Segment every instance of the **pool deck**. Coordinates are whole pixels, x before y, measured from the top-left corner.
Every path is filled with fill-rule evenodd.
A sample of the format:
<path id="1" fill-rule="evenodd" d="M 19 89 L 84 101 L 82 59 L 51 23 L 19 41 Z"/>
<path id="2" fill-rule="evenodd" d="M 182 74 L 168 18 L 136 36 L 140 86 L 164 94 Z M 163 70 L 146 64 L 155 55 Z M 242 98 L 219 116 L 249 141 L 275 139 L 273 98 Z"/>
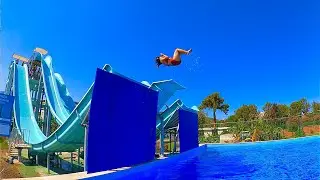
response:
<path id="1" fill-rule="evenodd" d="M 39 177 L 23 178 L 11 178 L 7 180 L 16 180 L 20 179 L 25 180 L 48 180 L 65 180 L 79 179 L 91 177 L 98 176 L 102 175 L 116 172 L 126 170 L 132 168 L 130 167 L 121 167 L 123 168 L 112 169 L 114 170 L 105 171 L 94 173 L 88 174 L 87 172 L 69 173 L 71 174 L 56 175 Z M 159 160 L 160 160 L 168 158 L 169 157 L 160 157 L 156 159 Z"/>
<path id="2" fill-rule="evenodd" d="M 91 177 L 107 174 L 119 171 L 125 170 L 131 168 L 129 167 L 122 167 L 124 168 L 120 168 L 112 170 L 100 172 L 88 174 L 87 172 L 72 173 L 70 174 L 59 175 L 45 176 L 41 177 L 23 178 L 10 178 L 10 180 L 16 180 L 20 179 L 25 180 L 48 180 L 64 180 L 64 179 L 68 180 L 75 179 L 79 179 Z"/>

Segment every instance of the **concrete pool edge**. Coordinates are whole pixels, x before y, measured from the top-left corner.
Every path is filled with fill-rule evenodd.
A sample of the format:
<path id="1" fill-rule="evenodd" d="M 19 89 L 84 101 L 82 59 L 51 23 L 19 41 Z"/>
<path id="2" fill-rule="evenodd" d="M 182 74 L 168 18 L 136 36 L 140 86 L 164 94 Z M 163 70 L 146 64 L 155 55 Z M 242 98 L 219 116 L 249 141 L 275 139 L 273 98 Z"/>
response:
<path id="1" fill-rule="evenodd" d="M 95 179 L 99 178 L 103 179 L 107 178 L 108 179 L 115 179 L 122 178 L 139 173 L 145 173 L 152 169 L 157 168 L 161 168 L 169 165 L 174 163 L 178 161 L 184 161 L 197 156 L 203 153 L 207 150 L 207 145 L 203 145 L 194 149 L 175 155 L 172 156 L 168 158 L 156 161 L 154 161 L 140 165 L 131 168 L 123 171 L 108 173 L 110 174 L 104 174 L 99 176 L 83 178 L 81 179 L 90 179 L 95 178 Z"/>

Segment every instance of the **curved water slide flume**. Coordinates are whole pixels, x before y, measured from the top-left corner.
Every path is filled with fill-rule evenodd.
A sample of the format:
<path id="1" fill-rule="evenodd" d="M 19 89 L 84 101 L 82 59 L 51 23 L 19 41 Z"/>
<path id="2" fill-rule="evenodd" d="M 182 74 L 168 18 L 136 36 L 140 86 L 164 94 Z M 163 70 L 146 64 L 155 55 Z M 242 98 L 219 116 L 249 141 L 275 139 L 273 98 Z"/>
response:
<path id="1" fill-rule="evenodd" d="M 31 98 L 30 93 L 29 81 L 28 74 L 27 65 L 20 66 L 22 65 L 13 64 L 14 72 L 13 93 L 15 97 L 14 108 L 14 114 L 16 126 L 20 134 L 23 135 L 22 131 L 27 132 L 29 136 L 22 136 L 25 142 L 32 145 L 32 150 L 39 152 L 64 152 L 73 151 L 79 147 L 83 146 L 84 136 L 84 129 L 81 123 L 87 114 L 90 107 L 93 88 L 93 83 L 86 93 L 66 120 L 55 132 L 48 137 L 45 136 L 42 132 L 36 121 L 33 111 Z M 103 69 L 111 72 L 112 70 L 109 65 L 105 65 Z"/>
<path id="2" fill-rule="evenodd" d="M 62 78 L 59 73 L 54 73 L 52 65 L 52 60 L 51 56 L 46 56 L 44 59 L 42 55 L 41 55 L 42 77 L 43 79 L 46 98 L 46 100 L 49 106 L 51 112 L 55 118 L 54 118 L 59 125 L 61 125 L 67 120 L 75 106 L 75 104 L 67 89 L 65 84 Z"/>
<path id="3" fill-rule="evenodd" d="M 14 64 L 13 69 L 14 74 L 13 77 L 13 94 L 15 98 L 14 105 L 14 114 L 16 126 L 17 127 L 20 134 L 24 134 L 23 136 L 25 141 L 29 141 L 35 144 L 43 141 L 46 137 L 42 132 L 37 123 L 34 114 L 32 106 L 32 101 L 31 99 L 29 83 L 25 83 L 28 78 L 28 72 L 27 67 L 26 65 L 22 66 L 20 66 L 16 64 Z M 32 136 L 28 137 L 24 133 L 20 132 L 23 130 L 31 130 Z"/>
<path id="4" fill-rule="evenodd" d="M 62 76 L 58 73 L 54 73 L 54 74 L 57 84 L 59 92 L 62 98 L 65 103 L 64 107 L 68 109 L 67 110 L 68 112 L 72 112 L 72 111 L 75 107 L 76 105 L 67 88 L 63 80 Z"/>

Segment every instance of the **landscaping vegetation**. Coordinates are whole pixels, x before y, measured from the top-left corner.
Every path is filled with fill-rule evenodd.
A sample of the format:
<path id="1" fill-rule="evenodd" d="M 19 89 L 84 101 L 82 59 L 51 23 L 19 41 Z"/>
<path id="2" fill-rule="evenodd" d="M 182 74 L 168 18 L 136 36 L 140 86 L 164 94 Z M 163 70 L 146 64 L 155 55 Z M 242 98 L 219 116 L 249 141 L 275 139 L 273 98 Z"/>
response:
<path id="1" fill-rule="evenodd" d="M 34 164 L 34 160 L 28 159 L 28 150 L 22 150 L 22 162 L 17 162 L 17 161 L 12 164 L 8 163 L 7 159 L 8 155 L 8 142 L 7 138 L 0 137 L 0 179 L 5 178 L 20 178 L 35 177 L 52 175 L 63 174 L 74 172 L 83 171 L 83 160 L 81 157 L 80 160 L 81 164 L 77 165 L 77 159 L 75 158 L 71 167 L 70 153 L 62 153 L 59 157 L 61 161 L 63 167 L 59 167 L 56 165 L 51 163 L 51 169 L 49 174 L 46 165 L 46 159 L 39 160 L 39 165 Z"/>
<path id="2" fill-rule="evenodd" d="M 213 128 L 212 133 L 205 135 L 204 131 L 199 130 L 199 139 L 200 143 L 215 143 L 220 142 L 220 135 L 218 132 L 219 127 L 228 127 L 230 128 L 220 133 L 224 134 L 228 133 L 233 135 L 234 139 L 233 142 L 248 141 L 262 141 L 273 140 L 296 137 L 301 137 L 311 135 L 320 135 L 320 102 L 308 102 L 305 98 L 295 101 L 288 105 L 268 102 L 264 105 L 261 112 L 259 112 L 258 108 L 255 104 L 243 105 L 236 110 L 233 115 L 230 116 L 226 119 L 217 121 L 215 113 L 218 109 L 227 114 L 229 110 L 229 105 L 225 103 L 225 100 L 221 97 L 219 93 L 213 93 L 204 99 L 199 107 L 200 111 L 198 115 L 199 129 L 208 128 L 208 127 Z M 209 118 L 207 114 L 211 111 L 213 111 L 213 118 Z M 242 137 L 244 133 L 250 134 L 246 137 Z"/>

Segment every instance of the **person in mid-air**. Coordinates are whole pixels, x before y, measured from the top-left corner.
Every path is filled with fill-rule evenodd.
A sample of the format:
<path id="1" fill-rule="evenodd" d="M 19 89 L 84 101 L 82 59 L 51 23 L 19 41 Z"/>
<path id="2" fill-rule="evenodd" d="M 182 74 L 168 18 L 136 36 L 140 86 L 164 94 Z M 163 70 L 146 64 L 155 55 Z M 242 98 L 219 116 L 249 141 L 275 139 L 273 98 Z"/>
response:
<path id="1" fill-rule="evenodd" d="M 185 50 L 177 48 L 174 52 L 173 57 L 170 57 L 162 53 L 160 53 L 160 56 L 157 56 L 155 61 L 156 61 L 157 66 L 158 68 L 161 64 L 167 66 L 177 66 L 181 64 L 181 55 L 184 54 L 189 55 L 192 51 L 191 47 L 189 50 Z"/>

